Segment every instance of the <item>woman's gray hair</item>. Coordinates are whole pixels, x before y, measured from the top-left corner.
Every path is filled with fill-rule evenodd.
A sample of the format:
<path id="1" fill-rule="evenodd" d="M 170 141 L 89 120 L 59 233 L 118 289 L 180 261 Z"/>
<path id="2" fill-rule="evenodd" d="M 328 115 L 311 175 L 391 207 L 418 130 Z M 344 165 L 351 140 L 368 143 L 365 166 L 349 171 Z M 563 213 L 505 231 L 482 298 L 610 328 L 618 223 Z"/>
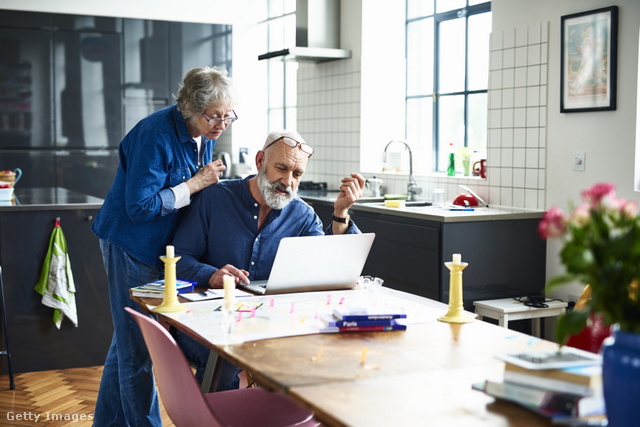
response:
<path id="1" fill-rule="evenodd" d="M 228 75 L 227 70 L 221 67 L 215 66 L 211 67 L 196 67 L 187 72 L 179 86 L 178 95 L 175 97 L 178 108 L 185 120 L 189 120 L 193 116 L 202 114 L 206 109 L 212 105 L 217 104 L 225 105 L 232 108 L 235 103 L 235 92 L 232 79 Z"/>

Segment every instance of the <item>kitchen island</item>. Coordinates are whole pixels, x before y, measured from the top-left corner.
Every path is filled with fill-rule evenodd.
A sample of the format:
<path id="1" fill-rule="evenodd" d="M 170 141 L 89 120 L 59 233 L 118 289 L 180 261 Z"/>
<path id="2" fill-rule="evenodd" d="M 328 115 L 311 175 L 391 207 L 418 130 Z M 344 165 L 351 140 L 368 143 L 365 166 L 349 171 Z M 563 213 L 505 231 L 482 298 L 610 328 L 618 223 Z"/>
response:
<path id="1" fill-rule="evenodd" d="M 15 373 L 100 365 L 104 363 L 113 332 L 110 310 L 107 280 L 97 239 L 90 229 L 91 224 L 102 204 L 102 199 L 74 192 L 64 188 L 21 188 L 17 187 L 13 201 L 0 203 L 0 262 L 2 266 L 13 369 Z M 53 309 L 41 304 L 41 296 L 34 290 L 47 252 L 51 234 L 58 217 L 65 236 L 76 289 L 76 299 L 78 318 L 78 328 L 65 318 L 59 331 L 53 321 Z"/>
<path id="2" fill-rule="evenodd" d="M 463 288 L 464 308 L 474 312 L 473 301 L 514 297 L 543 293 L 545 284 L 546 242 L 538 236 L 537 227 L 544 212 L 503 207 L 483 207 L 470 211 L 451 211 L 430 206 L 387 208 L 382 202 L 370 202 L 356 203 L 350 210 L 351 217 L 362 232 L 375 232 L 376 238 L 362 273 L 384 278 L 385 286 L 447 303 L 449 298 L 449 271 L 443 263 L 451 260 L 454 253 L 460 253 L 463 261 L 469 264 L 463 272 Z M 337 192 L 327 191 L 300 191 L 300 197 L 311 205 L 326 226 L 330 223 Z"/>

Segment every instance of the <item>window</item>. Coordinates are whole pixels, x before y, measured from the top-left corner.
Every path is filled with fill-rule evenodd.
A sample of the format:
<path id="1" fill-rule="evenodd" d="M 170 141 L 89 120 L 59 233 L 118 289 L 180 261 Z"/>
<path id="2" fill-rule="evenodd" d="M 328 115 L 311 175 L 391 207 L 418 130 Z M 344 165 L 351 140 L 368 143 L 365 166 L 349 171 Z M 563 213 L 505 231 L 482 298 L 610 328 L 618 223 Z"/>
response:
<path id="1" fill-rule="evenodd" d="M 267 85 L 268 125 L 269 131 L 287 128 L 295 128 L 297 116 L 296 104 L 297 96 L 297 72 L 298 64 L 294 62 L 273 60 L 267 60 Z M 265 8 L 262 14 L 265 18 L 262 22 L 265 45 L 263 51 L 268 52 L 280 50 L 295 45 L 296 16 L 295 18 L 296 0 L 268 0 L 266 3 L 258 2 Z"/>
<path id="2" fill-rule="evenodd" d="M 431 160 L 419 163 L 431 165 L 431 171 L 446 172 L 448 154 L 453 149 L 455 153 L 462 147 L 466 147 L 471 151 L 486 151 L 489 36 L 491 29 L 491 3 L 479 0 L 407 0 L 406 40 L 407 64 L 407 78 L 405 103 L 406 113 L 406 136 L 408 141 L 416 141 L 418 155 Z"/>

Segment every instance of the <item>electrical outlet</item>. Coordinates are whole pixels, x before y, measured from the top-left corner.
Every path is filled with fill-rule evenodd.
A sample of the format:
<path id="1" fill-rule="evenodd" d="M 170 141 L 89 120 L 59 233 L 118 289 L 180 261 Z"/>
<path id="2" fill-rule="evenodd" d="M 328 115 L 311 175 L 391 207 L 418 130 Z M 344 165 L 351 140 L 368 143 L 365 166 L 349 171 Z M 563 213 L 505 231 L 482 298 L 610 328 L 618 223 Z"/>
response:
<path id="1" fill-rule="evenodd" d="M 584 171 L 585 169 L 585 152 L 575 152 L 573 155 L 572 169 L 575 171 Z"/>

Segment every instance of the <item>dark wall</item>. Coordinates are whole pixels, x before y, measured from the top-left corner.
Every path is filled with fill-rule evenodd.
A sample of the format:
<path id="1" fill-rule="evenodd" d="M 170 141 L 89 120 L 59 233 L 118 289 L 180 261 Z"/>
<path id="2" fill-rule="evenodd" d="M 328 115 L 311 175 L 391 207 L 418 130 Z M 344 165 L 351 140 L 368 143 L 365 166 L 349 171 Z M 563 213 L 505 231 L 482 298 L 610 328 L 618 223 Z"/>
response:
<path id="1" fill-rule="evenodd" d="M 0 10 L 0 170 L 20 168 L 24 173 L 18 185 L 26 187 L 61 187 L 102 198 L 106 196 L 118 164 L 118 146 L 121 139 L 140 119 L 157 110 L 173 103 L 173 96 L 184 73 L 195 66 L 220 65 L 231 71 L 231 26 L 220 25 Z"/>

